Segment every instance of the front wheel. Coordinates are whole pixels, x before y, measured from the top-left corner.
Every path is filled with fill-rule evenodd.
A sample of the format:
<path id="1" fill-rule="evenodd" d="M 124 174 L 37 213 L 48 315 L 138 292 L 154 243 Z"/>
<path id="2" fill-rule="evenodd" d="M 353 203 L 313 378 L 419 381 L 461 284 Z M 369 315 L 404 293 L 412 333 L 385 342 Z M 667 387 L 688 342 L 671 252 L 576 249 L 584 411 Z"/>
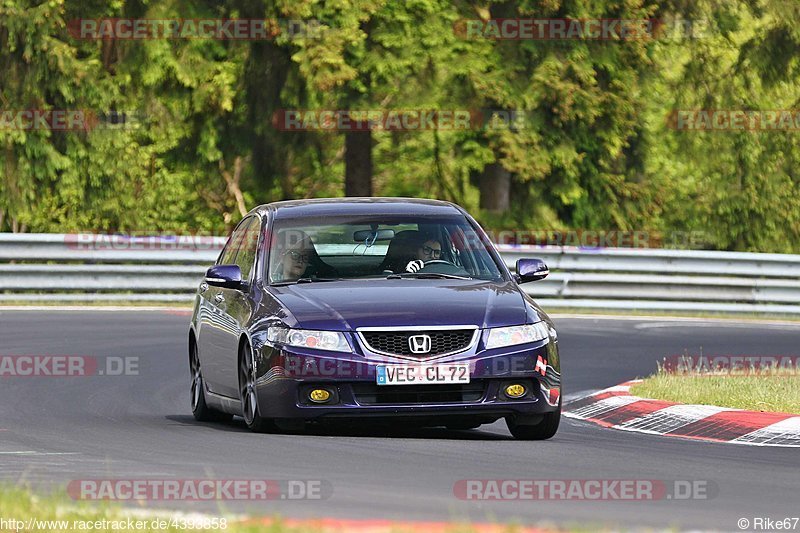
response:
<path id="1" fill-rule="evenodd" d="M 253 357 L 252 350 L 249 344 L 245 343 L 240 352 L 239 361 L 239 378 L 240 398 L 242 405 L 242 415 L 247 426 L 251 430 L 259 433 L 276 431 L 277 429 L 273 420 L 261 417 L 259 412 L 255 381 L 256 372 Z"/>
<path id="2" fill-rule="evenodd" d="M 232 420 L 232 415 L 217 411 L 208 407 L 205 398 L 205 386 L 196 345 L 195 342 L 191 342 L 190 347 L 191 394 L 191 404 L 193 416 L 197 421 L 208 422 L 223 422 Z"/>
<path id="3" fill-rule="evenodd" d="M 552 438 L 556 433 L 559 426 L 561 415 L 561 405 L 555 412 L 543 414 L 540 422 L 533 424 L 525 424 L 524 418 L 507 417 L 506 422 L 508 429 L 515 438 L 519 440 L 546 440 Z"/>

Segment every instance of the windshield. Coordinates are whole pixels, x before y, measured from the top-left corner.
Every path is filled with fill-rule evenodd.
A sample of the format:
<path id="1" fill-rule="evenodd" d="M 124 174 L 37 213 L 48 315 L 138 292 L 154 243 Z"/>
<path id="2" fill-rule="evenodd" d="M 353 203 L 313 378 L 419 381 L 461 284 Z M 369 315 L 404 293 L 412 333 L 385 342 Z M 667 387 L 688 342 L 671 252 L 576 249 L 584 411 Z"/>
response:
<path id="1" fill-rule="evenodd" d="M 393 277 L 437 277 L 494 280 L 503 280 L 501 270 L 487 249 L 488 242 L 483 242 L 465 217 L 369 217 L 359 216 L 337 218 L 290 220 L 276 220 L 272 229 L 267 278 L 271 284 L 288 282 L 340 279 L 367 279 Z"/>

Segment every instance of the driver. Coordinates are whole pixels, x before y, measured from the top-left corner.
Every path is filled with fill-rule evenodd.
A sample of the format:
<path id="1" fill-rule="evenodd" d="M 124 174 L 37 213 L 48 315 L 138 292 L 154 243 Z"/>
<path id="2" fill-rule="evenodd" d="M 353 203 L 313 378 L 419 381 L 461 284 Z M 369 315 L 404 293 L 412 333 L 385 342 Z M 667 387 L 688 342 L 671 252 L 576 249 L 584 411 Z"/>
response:
<path id="1" fill-rule="evenodd" d="M 412 260 L 407 264 L 406 269 L 407 272 L 416 272 L 425 266 L 425 264 L 431 261 L 441 259 L 442 251 L 442 246 L 440 242 L 433 238 L 426 239 L 426 240 L 416 248 L 416 258 Z"/>

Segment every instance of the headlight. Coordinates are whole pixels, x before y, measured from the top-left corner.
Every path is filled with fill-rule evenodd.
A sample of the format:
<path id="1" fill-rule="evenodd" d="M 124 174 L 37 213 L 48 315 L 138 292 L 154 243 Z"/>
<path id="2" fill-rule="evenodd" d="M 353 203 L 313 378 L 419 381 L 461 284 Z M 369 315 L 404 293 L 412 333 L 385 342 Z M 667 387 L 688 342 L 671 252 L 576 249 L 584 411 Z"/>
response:
<path id="1" fill-rule="evenodd" d="M 548 326 L 543 320 L 534 324 L 497 328 L 490 329 L 485 348 L 490 349 L 502 347 L 535 342 L 547 339 L 549 335 L 549 330 Z"/>
<path id="2" fill-rule="evenodd" d="M 323 350 L 340 351 L 346 352 L 352 351 L 345 337 L 341 332 L 292 329 L 280 327 L 269 327 L 267 331 L 267 340 L 273 343 L 285 344 L 285 345 Z"/>

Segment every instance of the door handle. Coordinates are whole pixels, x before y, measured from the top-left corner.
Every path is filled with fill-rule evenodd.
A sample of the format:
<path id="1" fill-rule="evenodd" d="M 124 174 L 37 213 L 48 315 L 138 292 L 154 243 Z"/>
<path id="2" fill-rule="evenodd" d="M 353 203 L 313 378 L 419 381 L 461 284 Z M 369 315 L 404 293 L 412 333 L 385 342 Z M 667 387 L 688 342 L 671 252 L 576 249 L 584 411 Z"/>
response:
<path id="1" fill-rule="evenodd" d="M 218 293 L 214 298 L 215 302 L 220 303 L 224 302 L 225 299 L 223 294 L 222 293 Z"/>

